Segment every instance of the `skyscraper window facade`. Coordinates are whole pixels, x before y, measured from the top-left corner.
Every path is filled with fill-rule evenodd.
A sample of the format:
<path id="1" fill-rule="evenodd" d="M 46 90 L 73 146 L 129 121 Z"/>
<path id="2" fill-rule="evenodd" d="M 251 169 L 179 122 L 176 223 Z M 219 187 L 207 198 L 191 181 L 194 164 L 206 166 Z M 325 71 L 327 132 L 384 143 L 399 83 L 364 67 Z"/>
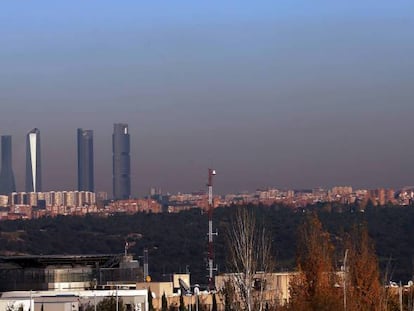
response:
<path id="1" fill-rule="evenodd" d="M 6 136 L 1 136 L 1 161 L 0 184 L 0 194 L 7 195 L 11 193 L 16 191 L 15 180 L 13 171 L 12 166 L 12 137 L 8 135 L 4 135 Z"/>
<path id="2" fill-rule="evenodd" d="M 77 141 L 78 163 L 78 191 L 87 191 L 94 192 L 94 165 L 93 142 L 93 130 L 86 130 L 79 128 L 77 131 Z"/>
<path id="3" fill-rule="evenodd" d="M 35 128 L 28 132 L 26 139 L 26 169 L 25 192 L 42 192 L 41 164 L 40 138 L 40 133 L 39 129 Z"/>
<path id="4" fill-rule="evenodd" d="M 127 124 L 117 123 L 119 124 L 114 124 L 114 129 L 112 138 L 113 146 L 113 195 L 114 199 L 126 199 L 130 198 L 131 194 L 130 167 L 130 137 Z"/>

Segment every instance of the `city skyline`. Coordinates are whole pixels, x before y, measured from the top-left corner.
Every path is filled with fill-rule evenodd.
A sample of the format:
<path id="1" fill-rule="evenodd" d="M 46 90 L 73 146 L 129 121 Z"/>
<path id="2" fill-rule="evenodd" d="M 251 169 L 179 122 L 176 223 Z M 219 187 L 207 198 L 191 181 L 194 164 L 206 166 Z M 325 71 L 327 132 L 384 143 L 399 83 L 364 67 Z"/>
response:
<path id="1" fill-rule="evenodd" d="M 66 190 L 70 191 L 74 190 L 96 192 L 104 191 L 111 197 L 122 199 L 147 195 L 151 189 L 162 189 L 160 186 L 151 184 L 148 188 L 140 189 L 134 193 L 131 192 L 131 183 L 130 160 L 129 150 L 130 146 L 128 125 L 124 123 L 114 123 L 113 126 L 114 131 L 112 135 L 112 191 L 103 187 L 99 189 L 93 189 L 89 188 L 81 189 L 80 184 L 81 171 L 84 171 L 86 180 L 92 180 L 93 186 L 94 174 L 93 135 L 93 130 L 77 129 L 76 141 L 77 155 L 78 170 L 77 179 L 77 187 L 55 187 L 47 188 L 46 191 L 62 191 Z M 18 188 L 14 179 L 12 149 L 12 135 L 2 135 L 2 161 L 8 165 L 1 165 L 6 168 L 5 172 L 11 171 L 15 192 L 33 192 L 31 189 L 37 184 L 41 186 L 43 182 L 38 173 L 41 171 L 40 143 L 40 130 L 35 128 L 26 134 L 26 168 L 25 189 Z M 410 183 L 395 185 L 389 184 L 362 184 L 349 182 L 347 183 L 335 183 L 331 182 L 323 185 L 319 184 L 310 184 L 305 186 L 289 185 L 278 185 L 274 183 L 253 185 L 251 188 L 235 189 L 231 191 L 224 191 L 219 189 L 218 194 L 222 195 L 232 193 L 240 193 L 273 188 L 299 190 L 308 190 L 320 188 L 327 189 L 338 186 L 351 186 L 360 189 L 390 188 L 397 189 L 413 187 L 414 182 Z M 184 188 L 173 190 L 168 188 L 164 189 L 163 193 L 188 193 L 202 191 L 206 185 L 202 184 L 198 187 Z M 121 176 L 118 180 L 122 185 L 117 187 L 127 189 L 120 191 L 127 194 L 115 196 L 115 175 Z M 31 166 L 32 159 L 38 163 L 35 169 Z M 32 183 L 33 176 L 37 176 L 36 183 Z M 115 174 L 115 171 L 124 171 L 122 173 Z M 115 153 L 115 145 L 118 145 L 118 149 Z M 115 132 L 119 134 L 114 136 Z M 115 140 L 119 142 L 114 144 Z M 64 181 L 69 182 L 66 178 Z M 80 162 L 84 162 L 83 166 Z"/>
<path id="2" fill-rule="evenodd" d="M 229 193 L 269 186 L 284 188 L 308 188 L 350 184 L 358 188 L 399 187 L 414 184 L 414 146 L 411 142 L 414 129 L 413 51 L 414 3 L 408 0 L 331 2 L 319 0 L 310 3 L 302 0 L 286 3 L 267 1 L 257 3 L 240 1 L 200 3 L 185 1 L 139 3 L 128 0 L 123 7 L 104 1 L 58 3 L 47 0 L 41 3 L 10 2 L 3 5 L 0 15 L 0 67 L 0 135 L 13 135 L 13 163 L 17 190 L 25 189 L 25 136 L 29 128 L 38 127 L 42 132 L 42 172 L 44 189 L 77 189 L 77 153 L 75 128 L 87 128 L 94 131 L 95 191 L 112 192 L 112 124 L 120 122 L 129 124 L 131 139 L 131 196 L 144 195 L 152 185 L 171 192 L 205 189 L 208 167 L 216 168 L 215 192 Z"/>

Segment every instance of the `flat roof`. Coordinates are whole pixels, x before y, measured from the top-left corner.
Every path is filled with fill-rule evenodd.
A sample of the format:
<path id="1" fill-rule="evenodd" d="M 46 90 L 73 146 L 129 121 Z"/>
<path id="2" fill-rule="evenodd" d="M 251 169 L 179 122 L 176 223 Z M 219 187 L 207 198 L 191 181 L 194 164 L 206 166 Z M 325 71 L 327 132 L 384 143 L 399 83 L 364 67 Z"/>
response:
<path id="1" fill-rule="evenodd" d="M 64 291 L 60 290 L 38 291 L 15 291 L 5 292 L 1 294 L 1 299 L 12 299 L 16 298 L 21 299 L 26 299 L 44 297 L 102 297 L 113 296 L 117 293 L 119 297 L 138 296 L 144 296 L 146 297 L 148 293 L 146 289 L 135 289 L 131 290 L 119 289 L 118 290 L 114 289 L 106 290 L 88 290 Z"/>
<path id="2" fill-rule="evenodd" d="M 78 264 L 87 265 L 96 265 L 103 266 L 112 267 L 118 264 L 124 255 L 122 254 L 84 254 L 80 255 L 35 255 L 13 256 L 0 256 L 0 269 L 2 264 L 13 264 L 17 266 L 17 268 L 25 268 L 29 267 L 38 268 L 44 268 L 51 265 L 74 265 Z"/>

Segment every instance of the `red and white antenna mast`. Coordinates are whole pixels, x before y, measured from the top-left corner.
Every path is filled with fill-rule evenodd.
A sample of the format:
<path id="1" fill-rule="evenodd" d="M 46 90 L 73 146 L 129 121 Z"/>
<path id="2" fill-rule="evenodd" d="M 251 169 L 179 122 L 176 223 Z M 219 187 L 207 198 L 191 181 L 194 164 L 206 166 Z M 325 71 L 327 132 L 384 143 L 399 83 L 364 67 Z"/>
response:
<path id="1" fill-rule="evenodd" d="M 208 286 L 209 290 L 213 290 L 215 286 L 214 281 L 213 270 L 217 270 L 213 264 L 214 254 L 213 239 L 213 235 L 217 235 L 217 233 L 213 233 L 213 229 L 212 218 L 214 208 L 213 197 L 213 187 L 212 182 L 213 178 L 216 174 L 216 170 L 208 168 L 208 173 L 208 216 L 209 220 L 208 243 L 208 269 L 209 273 L 208 278 Z"/>

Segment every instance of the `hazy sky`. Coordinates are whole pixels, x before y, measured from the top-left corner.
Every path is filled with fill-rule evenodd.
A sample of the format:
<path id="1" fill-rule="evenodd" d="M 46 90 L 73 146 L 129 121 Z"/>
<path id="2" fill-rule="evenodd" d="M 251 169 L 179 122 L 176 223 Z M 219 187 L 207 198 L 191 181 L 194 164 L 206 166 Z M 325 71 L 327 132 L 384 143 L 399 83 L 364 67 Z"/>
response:
<path id="1" fill-rule="evenodd" d="M 0 4 L 0 133 L 13 135 L 13 161 L 18 190 L 24 190 L 25 133 L 36 126 L 41 132 L 44 190 L 76 189 L 76 128 L 94 129 L 96 190 L 112 191 L 112 155 L 111 136 L 114 122 L 128 122 L 131 135 L 132 191 L 134 195 L 147 193 L 149 186 L 158 186 L 169 192 L 204 190 L 208 166 L 216 168 L 215 191 L 221 193 L 255 189 L 259 187 L 304 188 L 349 184 L 358 187 L 396 187 L 414 184 L 414 4 L 413 0 L 279 1 L 156 1 L 105 1 L 101 0 L 41 1 L 23 1 L 9 0 Z"/>

